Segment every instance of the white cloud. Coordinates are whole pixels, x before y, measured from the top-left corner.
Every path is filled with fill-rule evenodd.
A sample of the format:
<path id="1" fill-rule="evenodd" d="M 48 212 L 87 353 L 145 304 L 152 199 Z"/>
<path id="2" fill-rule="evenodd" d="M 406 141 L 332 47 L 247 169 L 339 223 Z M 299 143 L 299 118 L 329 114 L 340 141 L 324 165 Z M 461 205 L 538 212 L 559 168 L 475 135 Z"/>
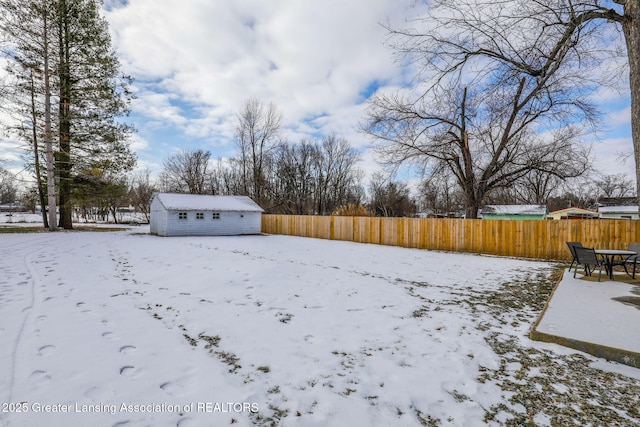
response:
<path id="1" fill-rule="evenodd" d="M 148 149 L 149 147 L 149 142 L 138 134 L 133 134 L 131 137 L 131 148 L 135 151 L 143 151 Z"/>
<path id="2" fill-rule="evenodd" d="M 626 174 L 631 180 L 635 182 L 635 166 L 633 158 L 633 153 L 632 142 L 630 136 L 625 138 L 611 138 L 602 140 L 597 142 L 592 145 L 592 155 L 594 159 L 594 166 L 599 173 L 606 174 Z"/>
<path id="3" fill-rule="evenodd" d="M 21 144 L 14 140 L 0 140 L 0 166 L 2 163 L 15 164 L 21 161 L 20 153 L 21 155 Z"/>
<path id="4" fill-rule="evenodd" d="M 225 1 L 133 0 L 125 6 L 112 9 L 105 14 L 110 22 L 114 45 L 122 59 L 126 71 L 132 74 L 144 89 L 134 107 L 135 111 L 151 119 L 151 126 L 157 121 L 187 127 L 189 133 L 200 137 L 213 136 L 219 131 L 227 139 L 234 128 L 226 123 L 235 120 L 235 114 L 248 97 L 275 102 L 282 111 L 287 126 L 298 128 L 303 120 L 327 114 L 327 124 L 336 123 L 334 131 L 343 130 L 345 121 L 354 126 L 359 118 L 355 116 L 345 117 L 343 113 L 360 114 L 360 108 L 343 108 L 362 102 L 362 93 L 373 80 L 393 80 L 398 72 L 388 51 L 382 44 L 386 31 L 378 24 L 407 6 L 391 0 L 353 1 L 332 0 L 321 2 L 292 0 L 282 1 Z M 174 102 L 199 106 L 199 117 L 191 117 L 172 103 L 169 94 L 174 97 Z"/>
<path id="5" fill-rule="evenodd" d="M 631 124 L 631 109 L 630 104 L 620 109 L 616 109 L 612 108 L 606 113 L 606 122 L 605 127 L 609 129 L 616 128 L 627 128 L 630 134 Z"/>
<path id="6" fill-rule="evenodd" d="M 145 125 L 152 127 L 175 126 L 182 126 L 186 125 L 188 119 L 181 114 L 180 110 L 177 106 L 172 105 L 171 98 L 168 94 L 147 91 L 136 93 L 137 99 L 133 101 L 132 109 L 137 113 L 142 115 L 150 119 Z"/>

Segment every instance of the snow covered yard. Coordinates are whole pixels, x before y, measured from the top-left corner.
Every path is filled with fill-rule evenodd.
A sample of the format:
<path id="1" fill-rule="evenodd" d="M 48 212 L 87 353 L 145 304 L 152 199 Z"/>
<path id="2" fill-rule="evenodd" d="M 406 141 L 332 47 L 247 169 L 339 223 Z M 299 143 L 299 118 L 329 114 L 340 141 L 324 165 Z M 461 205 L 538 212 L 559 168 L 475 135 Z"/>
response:
<path id="1" fill-rule="evenodd" d="M 144 234 L 148 227 L 135 227 L 128 231 L 0 234 L 0 426 L 210 426 L 214 425 L 351 426 L 466 426 L 495 425 L 635 425 L 639 420 L 640 370 L 606 362 L 553 345 L 531 342 L 526 335 L 552 289 L 554 266 L 548 263 L 279 236 L 161 238 Z"/>

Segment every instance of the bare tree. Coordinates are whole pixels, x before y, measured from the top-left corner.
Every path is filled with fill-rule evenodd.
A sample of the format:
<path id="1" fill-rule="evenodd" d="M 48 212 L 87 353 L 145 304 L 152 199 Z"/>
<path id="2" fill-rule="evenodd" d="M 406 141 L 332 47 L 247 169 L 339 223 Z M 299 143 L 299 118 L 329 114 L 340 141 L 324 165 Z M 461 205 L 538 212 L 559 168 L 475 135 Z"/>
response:
<path id="1" fill-rule="evenodd" d="M 595 185 L 598 191 L 597 195 L 600 197 L 609 198 L 620 198 L 635 195 L 635 191 L 633 191 L 633 184 L 626 174 L 623 173 L 619 174 L 612 174 L 604 175 L 599 179 L 595 181 Z"/>
<path id="2" fill-rule="evenodd" d="M 34 187 L 30 187 L 25 190 L 20 197 L 21 202 L 22 206 L 30 212 L 35 214 L 37 208 L 40 201 L 39 198 L 39 193 L 38 188 Z"/>
<path id="3" fill-rule="evenodd" d="M 445 167 L 438 171 L 433 171 L 427 178 L 423 179 L 418 188 L 419 205 L 422 212 L 433 215 L 446 217 L 451 216 L 460 216 L 464 209 L 464 199 L 450 172 Z"/>
<path id="4" fill-rule="evenodd" d="M 320 152 L 318 158 L 317 172 L 316 213 L 322 215 L 330 214 L 337 208 L 343 205 L 351 203 L 357 204 L 361 203 L 364 192 L 360 185 L 362 178 L 362 172 L 355 167 L 361 156 L 345 138 L 338 138 L 334 133 L 325 137 L 319 145 Z"/>
<path id="5" fill-rule="evenodd" d="M 279 144 L 274 155 L 275 180 L 273 184 L 274 190 L 274 204 L 277 210 L 289 214 L 307 215 L 314 214 L 315 206 L 314 202 L 318 189 L 318 167 L 321 163 L 319 146 L 315 141 L 303 140 L 299 144 L 283 143 Z"/>
<path id="6" fill-rule="evenodd" d="M 582 177 L 574 179 L 568 180 L 562 183 L 557 189 L 557 193 L 547 199 L 547 204 L 549 211 L 553 211 L 570 207 L 578 207 L 590 209 L 595 209 L 597 204 L 598 196 L 599 191 L 594 181 L 591 177 Z"/>
<path id="7" fill-rule="evenodd" d="M 208 186 L 210 182 L 210 176 L 208 171 L 208 167 L 210 156 L 210 152 L 199 149 L 193 150 L 182 150 L 177 153 L 170 156 L 163 162 L 164 169 L 160 176 L 160 185 L 164 191 L 181 193 L 200 194 L 204 194 L 210 192 Z"/>
<path id="8" fill-rule="evenodd" d="M 242 171 L 241 162 L 234 158 L 229 159 L 218 159 L 214 166 L 210 175 L 210 185 L 212 194 L 225 194 L 232 195 L 243 194 L 244 184 L 242 178 Z"/>
<path id="9" fill-rule="evenodd" d="M 150 206 L 152 197 L 155 190 L 155 187 L 151 180 L 149 170 L 144 170 L 133 175 L 130 181 L 129 192 L 130 201 L 136 210 L 142 213 L 145 217 L 146 222 L 149 222 L 150 218 Z"/>
<path id="10" fill-rule="evenodd" d="M 363 130 L 375 138 L 385 159 L 393 164 L 408 162 L 418 163 L 428 173 L 439 163 L 447 164 L 465 195 L 467 217 L 476 217 L 479 206 L 491 191 L 513 185 L 532 171 L 550 174 L 562 179 L 582 175 L 589 167 L 588 152 L 578 140 L 585 130 L 596 124 L 597 113 L 588 96 L 598 83 L 585 78 L 582 68 L 603 61 L 596 53 L 601 34 L 600 27 L 585 24 L 586 17 L 577 9 L 563 8 L 573 2 L 569 0 L 550 2 L 533 0 L 493 1 L 479 0 L 451 1 L 435 0 L 426 16 L 413 21 L 415 26 L 407 30 L 390 30 L 397 43 L 392 45 L 402 57 L 420 66 L 414 90 L 399 91 L 394 94 L 379 93 L 371 99 L 368 114 Z"/>
<path id="11" fill-rule="evenodd" d="M 407 184 L 402 182 L 387 181 L 382 174 L 378 173 L 372 177 L 370 184 L 371 199 L 370 204 L 370 209 L 375 216 L 392 217 L 403 217 L 412 216 L 416 213 L 417 207 L 415 201 L 411 198 L 409 188 Z"/>
<path id="12" fill-rule="evenodd" d="M 567 180 L 559 178 L 557 175 L 537 170 L 533 170 L 527 174 L 512 186 L 498 189 L 490 193 L 486 199 L 486 203 L 493 204 L 535 204 L 539 205 L 546 204 L 554 197 L 560 197 L 565 189 Z M 580 178 L 589 178 L 588 174 Z M 582 184 L 589 181 L 582 179 Z"/>
<path id="13" fill-rule="evenodd" d="M 548 199 L 557 193 L 557 189 L 561 186 L 562 180 L 557 175 L 539 171 L 535 170 L 529 173 L 512 188 L 518 203 L 531 204 L 546 204 Z"/>
<path id="14" fill-rule="evenodd" d="M 14 174 L 0 166 L 0 204 L 16 203 L 17 195 L 17 188 L 15 184 L 16 178 Z"/>
<path id="15" fill-rule="evenodd" d="M 363 191 L 360 184 L 362 173 L 355 167 L 360 157 L 359 153 L 350 146 L 349 142 L 330 134 L 321 141 L 313 140 L 303 140 L 299 143 L 280 143 L 273 152 L 272 177 L 272 211 L 293 214 L 331 214 L 336 208 L 350 204 L 359 205 L 363 199 Z"/>
<path id="16" fill-rule="evenodd" d="M 239 150 L 239 158 L 244 185 L 243 193 L 250 196 L 260 204 L 265 202 L 266 194 L 267 180 L 266 176 L 268 159 L 271 150 L 275 147 L 282 124 L 282 116 L 276 105 L 272 103 L 266 106 L 256 98 L 251 98 L 245 102 L 242 109 L 237 115 L 238 123 L 236 129 L 236 140 Z"/>

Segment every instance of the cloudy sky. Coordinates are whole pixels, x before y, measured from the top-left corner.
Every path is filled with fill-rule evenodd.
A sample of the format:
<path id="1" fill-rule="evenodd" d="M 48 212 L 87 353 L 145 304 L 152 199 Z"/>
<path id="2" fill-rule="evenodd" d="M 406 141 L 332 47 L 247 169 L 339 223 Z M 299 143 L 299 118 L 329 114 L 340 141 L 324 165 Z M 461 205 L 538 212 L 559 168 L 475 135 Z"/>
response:
<path id="1" fill-rule="evenodd" d="M 382 45 L 386 35 L 382 22 L 403 20 L 412 0 L 325 0 L 321 2 L 301 0 L 111 0 L 105 2 L 114 45 L 121 58 L 124 69 L 136 78 L 134 86 L 137 98 L 133 106 L 133 119 L 139 131 L 136 143 L 141 166 L 157 170 L 166 156 L 181 148 L 208 148 L 215 157 L 232 156 L 236 150 L 232 140 L 237 113 L 247 99 L 254 97 L 266 103 L 274 102 L 283 114 L 286 137 L 294 142 L 304 137 L 319 137 L 331 133 L 347 138 L 353 146 L 365 150 L 369 141 L 355 129 L 362 118 L 366 99 L 377 87 L 398 84 L 404 73 L 396 67 L 391 52 Z M 373 167 L 371 156 L 365 156 L 369 167 Z"/>
<path id="2" fill-rule="evenodd" d="M 381 24 L 387 22 L 399 24 L 418 13 L 410 0 L 104 0 L 105 14 L 110 24 L 113 46 L 119 54 L 124 71 L 135 78 L 133 89 L 137 97 L 132 106 L 131 120 L 138 130 L 134 143 L 140 169 L 148 168 L 155 176 L 162 168 L 162 161 L 177 150 L 199 148 L 210 150 L 214 159 L 232 156 L 236 149 L 232 140 L 237 113 L 247 99 L 254 97 L 266 103 L 274 102 L 282 112 L 285 126 L 284 136 L 292 141 L 334 133 L 349 140 L 352 145 L 364 152 L 361 167 L 369 173 L 378 167 L 366 137 L 357 132 L 358 123 L 362 120 L 367 98 L 376 90 L 404 84 L 413 74 L 395 64 L 391 51 L 383 45 L 387 33 Z M 629 100 L 628 94 L 602 90 L 599 96 L 609 112 L 606 131 L 594 138 L 594 152 L 601 170 L 607 173 L 633 172 L 631 159 L 621 166 L 617 154 L 631 152 Z"/>

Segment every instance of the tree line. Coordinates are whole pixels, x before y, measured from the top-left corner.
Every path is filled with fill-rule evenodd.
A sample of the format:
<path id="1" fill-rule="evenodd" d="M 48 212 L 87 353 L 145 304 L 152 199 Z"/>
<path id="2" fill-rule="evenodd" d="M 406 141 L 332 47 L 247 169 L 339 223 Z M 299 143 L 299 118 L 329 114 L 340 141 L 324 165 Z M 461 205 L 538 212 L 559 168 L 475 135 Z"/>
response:
<path id="1" fill-rule="evenodd" d="M 400 216 L 426 215 L 440 217 L 461 217 L 464 213 L 464 196 L 453 180 L 443 175 L 421 180 L 414 189 L 405 182 L 389 180 L 384 174 L 375 173 L 366 181 L 357 166 L 351 171 L 355 179 L 348 188 L 346 199 L 332 196 L 322 202 L 322 191 L 318 191 L 317 181 L 299 179 L 300 171 L 292 173 L 291 169 L 269 172 L 274 181 L 269 181 L 268 193 L 274 197 L 263 203 L 268 213 L 311 215 Z M 160 176 L 155 177 L 147 170 L 87 183 L 72 197 L 77 218 L 86 221 L 106 221 L 119 222 L 131 220 L 130 213 L 136 212 L 136 221 L 149 222 L 150 204 L 154 192 L 164 191 L 201 194 L 242 194 L 243 185 L 239 173 L 240 169 L 235 159 L 224 161 L 212 161 L 207 151 L 197 149 L 180 152 L 168 157 L 166 163 L 172 163 L 171 169 L 165 169 Z M 635 196 L 633 181 L 623 173 L 597 176 L 585 176 L 572 180 L 548 179 L 543 186 L 538 182 L 521 183 L 503 191 L 493 192 L 486 200 L 486 204 L 544 204 L 552 211 L 572 206 L 595 210 L 600 198 L 621 198 Z M 0 209 L 19 208 L 35 212 L 39 204 L 37 189 L 33 187 L 23 191 L 15 184 L 15 177 L 0 166 Z M 176 162 L 194 161 L 205 157 L 209 159 L 195 175 L 170 178 Z M 296 144 L 280 143 L 275 150 L 303 150 Z M 188 186 L 191 179 L 203 184 L 198 188 Z M 327 210 L 320 210 L 320 206 L 325 206 Z M 288 177 L 281 181 L 281 175 Z M 322 141 L 315 141 L 320 146 Z"/>
<path id="2" fill-rule="evenodd" d="M 356 166 L 360 155 L 343 139 L 331 135 L 319 140 L 304 140 L 298 143 L 279 142 L 262 155 L 259 175 L 253 173 L 252 165 L 247 165 L 241 156 L 212 163 L 210 152 L 200 149 L 180 151 L 165 160 L 164 169 L 159 178 L 159 187 L 162 191 L 183 193 L 225 195 L 248 195 L 269 212 L 307 215 L 332 213 L 336 208 L 349 203 L 358 204 L 363 203 L 364 193 L 360 178 L 361 173 Z M 246 175 L 248 167 L 252 170 L 252 174 Z"/>
<path id="3" fill-rule="evenodd" d="M 266 104 L 257 99 L 253 98 L 246 101 L 236 117 L 237 121 L 234 138 L 237 150 L 232 158 L 212 161 L 210 152 L 203 149 L 182 150 L 165 159 L 157 184 L 160 191 L 201 194 L 233 194 L 249 196 L 268 212 L 303 215 L 329 215 L 335 213 L 354 213 L 367 214 L 370 210 L 365 187 L 363 171 L 357 167 L 362 155 L 344 138 L 331 134 L 319 139 L 304 139 L 293 143 L 281 138 L 282 115 L 275 103 Z M 395 193 L 396 183 L 390 182 L 372 185 L 373 190 L 380 200 L 382 192 L 390 190 Z M 411 208 L 403 211 L 404 215 L 412 214 L 416 209 L 408 191 L 397 196 Z"/>

